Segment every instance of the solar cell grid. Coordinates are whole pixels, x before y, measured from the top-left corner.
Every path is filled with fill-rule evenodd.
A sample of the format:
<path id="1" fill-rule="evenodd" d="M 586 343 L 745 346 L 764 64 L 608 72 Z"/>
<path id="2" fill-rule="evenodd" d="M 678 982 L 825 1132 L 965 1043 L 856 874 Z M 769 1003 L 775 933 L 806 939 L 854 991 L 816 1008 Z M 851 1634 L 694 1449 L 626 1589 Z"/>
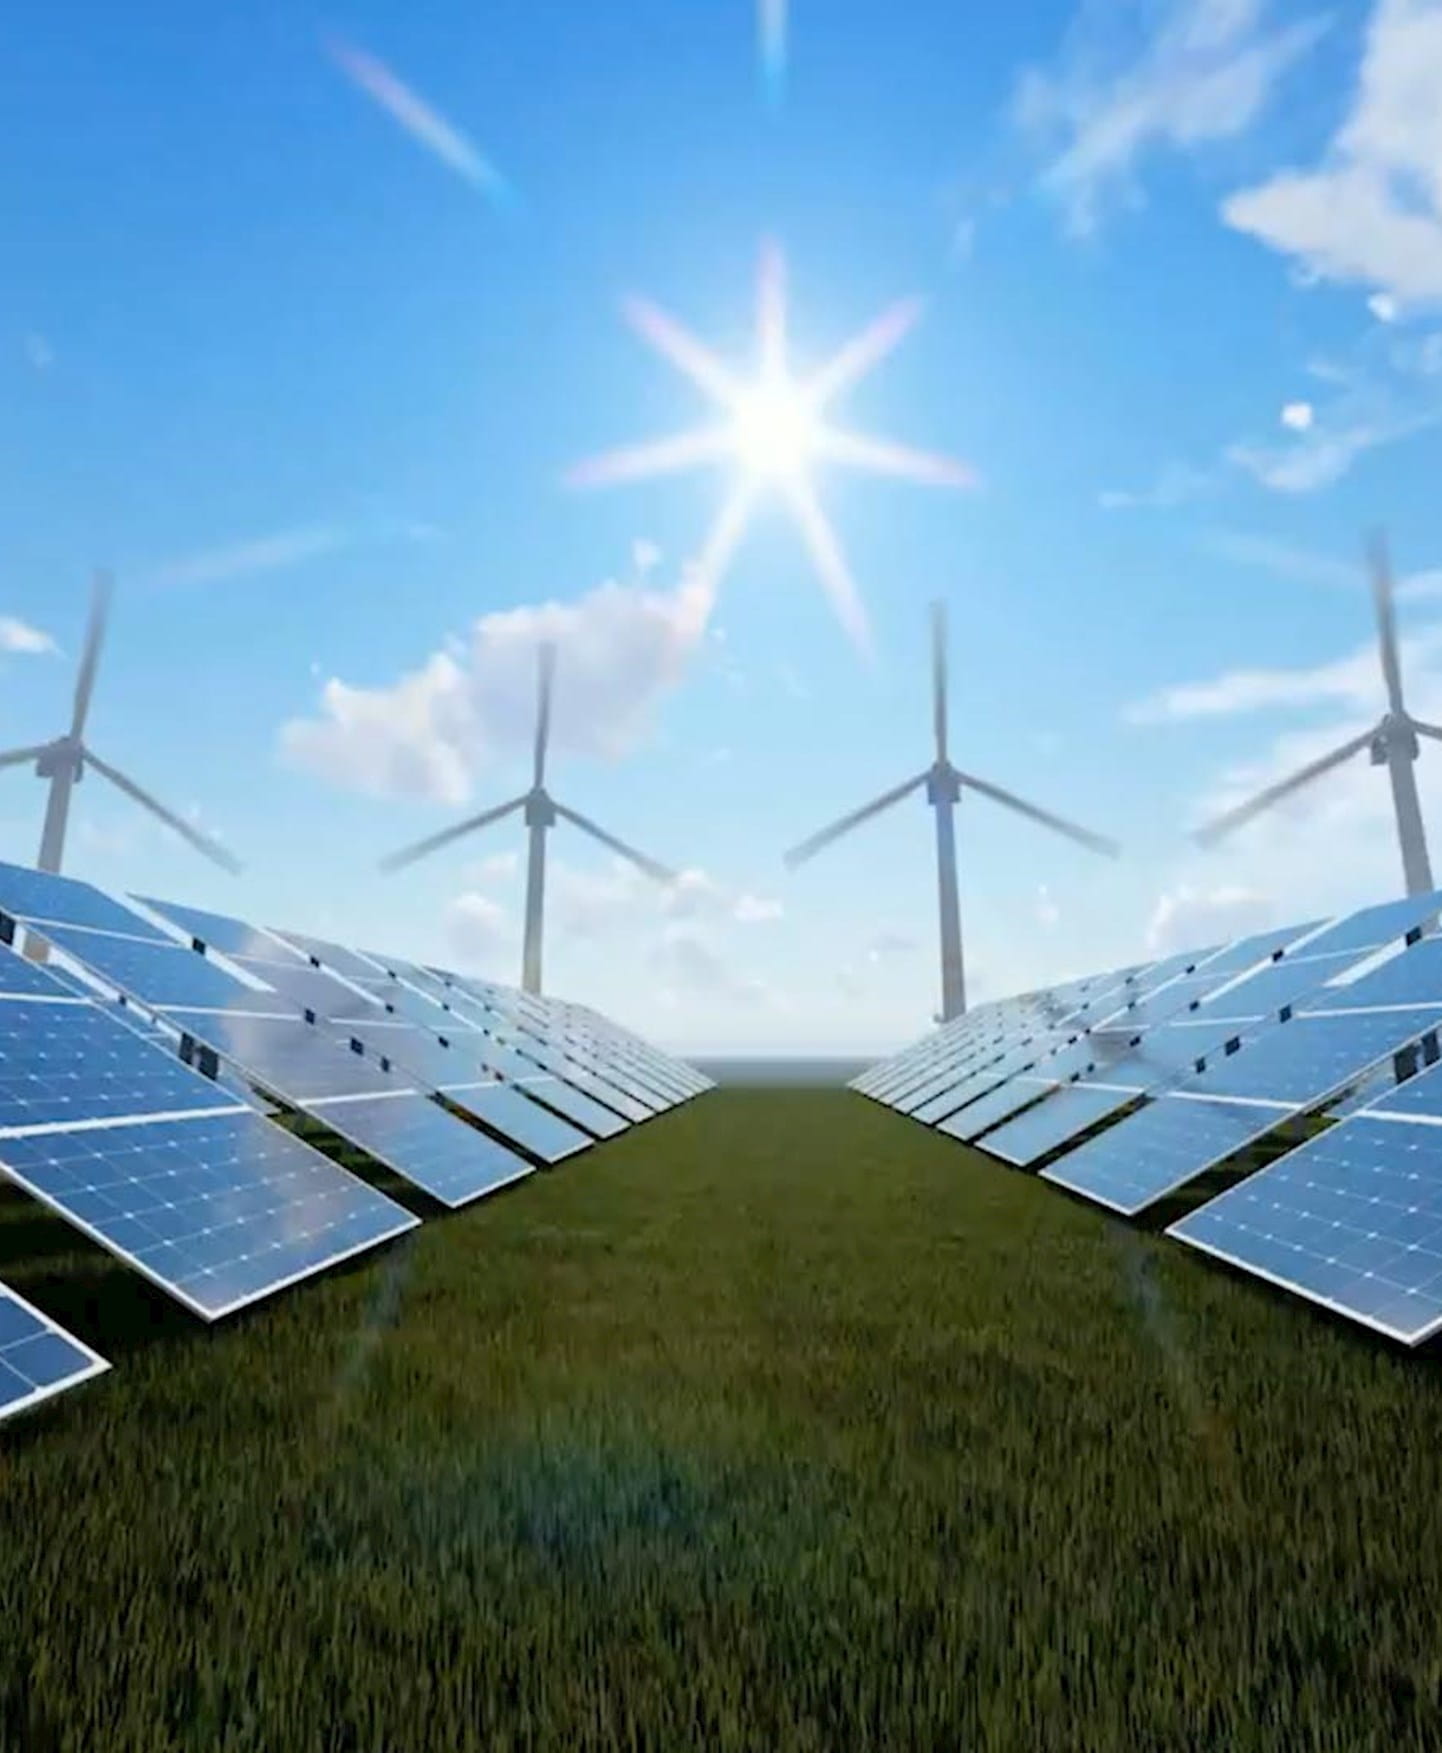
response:
<path id="1" fill-rule="evenodd" d="M 146 896 L 136 896 L 137 900 L 193 938 L 226 955 L 250 956 L 271 959 L 290 953 L 298 965 L 303 965 L 298 957 L 287 951 L 268 934 L 242 920 L 233 917 Z"/>
<path id="2" fill-rule="evenodd" d="M 244 1069 L 256 1082 L 299 1104 L 326 1097 L 380 1093 L 410 1086 L 407 1079 L 386 1072 L 375 1058 L 355 1053 L 320 1028 L 299 1018 L 289 1019 L 179 1010 L 169 1013 L 171 1020 L 235 1065 Z"/>
<path id="3" fill-rule="evenodd" d="M 384 1162 L 395 1166 L 408 1180 L 449 1207 L 456 1208 L 531 1174 L 533 1165 L 511 1149 L 453 1115 L 424 1095 L 411 1092 L 395 1095 L 313 1102 L 307 1108 L 340 1134 Z"/>
<path id="4" fill-rule="evenodd" d="M 1362 1113 L 1346 1120 L 1180 1219 L 1167 1232 L 1183 1241 L 1413 1346 L 1442 1327 L 1442 1162 L 1431 1127 L 1394 1123 Z"/>
<path id="5" fill-rule="evenodd" d="M 45 1400 L 108 1369 L 107 1362 L 5 1285 L 0 1283 L 0 1421 L 31 1408 Z"/>
<path id="6" fill-rule="evenodd" d="M 416 1225 L 412 1214 L 251 1110 L 230 1113 L 106 1128 L 0 1138 L 0 1162 L 18 1183 L 207 1319 L 214 1319 Z"/>

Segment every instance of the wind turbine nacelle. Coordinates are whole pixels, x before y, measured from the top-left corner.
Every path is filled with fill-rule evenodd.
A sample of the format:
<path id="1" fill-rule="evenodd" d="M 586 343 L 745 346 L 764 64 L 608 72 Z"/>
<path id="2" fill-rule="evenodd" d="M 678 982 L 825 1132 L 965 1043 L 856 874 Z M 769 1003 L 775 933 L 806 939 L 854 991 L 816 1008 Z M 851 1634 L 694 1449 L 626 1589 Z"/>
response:
<path id="1" fill-rule="evenodd" d="M 556 810 L 552 801 L 545 791 L 537 788 L 528 795 L 525 802 L 524 821 L 528 827 L 548 829 L 554 826 L 557 820 Z"/>
<path id="2" fill-rule="evenodd" d="M 1388 715 L 1370 745 L 1369 754 L 1370 763 L 1375 766 L 1386 765 L 1393 747 L 1399 747 L 1408 760 L 1417 760 L 1420 751 L 1417 737 L 1410 725 Z"/>
<path id="3" fill-rule="evenodd" d="M 79 782 L 83 775 L 83 761 L 79 754 L 60 742 L 44 750 L 37 758 L 35 771 L 38 778 L 53 779 L 68 766 L 71 770 L 73 782 Z"/>
<path id="4" fill-rule="evenodd" d="M 957 804 L 961 796 L 961 782 L 955 771 L 948 767 L 937 767 L 932 770 L 927 779 L 927 801 L 934 806 L 942 803 Z"/>

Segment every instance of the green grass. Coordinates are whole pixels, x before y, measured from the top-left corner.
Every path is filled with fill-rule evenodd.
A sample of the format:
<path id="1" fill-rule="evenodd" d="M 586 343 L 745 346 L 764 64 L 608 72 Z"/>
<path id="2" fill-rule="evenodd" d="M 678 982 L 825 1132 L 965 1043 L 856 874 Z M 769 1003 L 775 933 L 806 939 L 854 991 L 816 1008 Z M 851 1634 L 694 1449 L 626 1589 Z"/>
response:
<path id="1" fill-rule="evenodd" d="M 0 1745 L 9 1750 L 644 1748 L 1422 1748 L 1442 1740 L 1442 1386 L 1434 1358 L 1411 1357 L 841 1092 L 723 1092 L 210 1332 L 18 1199 L 0 1205 L 0 1272 L 111 1355 L 111 1375 L 0 1431 Z"/>

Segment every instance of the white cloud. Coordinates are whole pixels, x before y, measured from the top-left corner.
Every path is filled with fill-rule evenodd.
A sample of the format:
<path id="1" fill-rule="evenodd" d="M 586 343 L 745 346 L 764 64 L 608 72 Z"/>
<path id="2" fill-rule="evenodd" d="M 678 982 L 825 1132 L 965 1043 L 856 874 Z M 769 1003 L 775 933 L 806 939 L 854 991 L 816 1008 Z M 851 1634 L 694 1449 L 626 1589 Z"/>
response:
<path id="1" fill-rule="evenodd" d="M 514 935 L 507 911 L 491 898 L 476 892 L 465 892 L 453 899 L 446 908 L 443 923 L 447 946 L 463 968 L 483 972 L 492 972 L 500 962 L 514 958 Z M 506 978 L 514 978 L 514 969 L 506 965 Z"/>
<path id="2" fill-rule="evenodd" d="M 467 635 L 386 686 L 356 687 L 334 677 L 325 682 L 317 717 L 287 722 L 279 733 L 282 758 L 336 784 L 379 796 L 418 796 L 456 805 L 465 800 L 478 773 L 501 756 L 529 748 L 534 732 L 537 646 L 548 638 L 560 646 L 551 737 L 553 752 L 619 758 L 642 741 L 661 698 L 678 684 L 703 640 L 712 597 L 704 583 L 691 574 L 674 591 L 607 582 L 571 604 L 554 602 L 487 614 L 476 621 Z"/>
<path id="3" fill-rule="evenodd" d="M 1312 404 L 1306 401 L 1295 401 L 1284 404 L 1280 416 L 1281 423 L 1290 430 L 1304 432 L 1310 429 L 1314 423 L 1315 413 Z"/>
<path id="4" fill-rule="evenodd" d="M 337 528 L 323 526 L 286 531 L 189 555 L 160 565 L 148 578 L 153 587 L 170 588 L 216 582 L 283 569 L 348 545 L 354 538 L 351 533 Z"/>
<path id="5" fill-rule="evenodd" d="M 1399 313 L 1398 301 L 1387 293 L 1375 293 L 1368 298 L 1367 305 L 1370 312 L 1380 323 L 1391 324 L 1397 320 Z"/>
<path id="6" fill-rule="evenodd" d="M 1039 924 L 1046 930 L 1054 929 L 1061 919 L 1060 910 L 1052 896 L 1048 885 L 1040 884 L 1037 891 L 1036 917 Z"/>
<path id="7" fill-rule="evenodd" d="M 748 892 L 744 892 L 736 898 L 732 908 L 732 917 L 738 924 L 755 924 L 775 922 L 784 916 L 784 907 L 779 899 L 754 895 Z"/>
<path id="8" fill-rule="evenodd" d="M 1168 0 L 1162 5 L 1133 3 L 1085 6 L 1068 35 L 1056 70 L 1027 69 L 1019 83 L 1013 103 L 1014 120 L 1048 155 L 1040 186 L 1063 207 L 1069 229 L 1078 236 L 1093 232 L 1109 198 L 1136 204 L 1140 199 L 1137 172 L 1144 157 L 1161 148 L 1184 151 L 1244 135 L 1259 117 L 1281 75 L 1317 40 L 1325 21 L 1310 18 L 1276 30 L 1263 29 L 1263 0 Z"/>
<path id="9" fill-rule="evenodd" d="M 632 549 L 633 564 L 639 577 L 643 579 L 656 570 L 663 558 L 662 551 L 655 542 L 639 537 L 633 542 Z"/>
<path id="10" fill-rule="evenodd" d="M 491 854 L 477 861 L 468 874 L 470 880 L 478 884 L 487 885 L 510 879 L 518 873 L 521 863 L 521 854 L 515 848 L 507 851 Z"/>
<path id="11" fill-rule="evenodd" d="M 1275 919 L 1275 907 L 1266 895 L 1237 882 L 1206 887 L 1184 882 L 1159 896 L 1146 930 L 1146 947 L 1154 957 L 1220 944 L 1267 928 Z"/>
<path id="12" fill-rule="evenodd" d="M 475 144 L 405 83 L 383 61 L 337 38 L 326 42 L 327 52 L 346 76 L 385 111 L 421 146 L 467 181 L 499 201 L 509 199 L 511 193 L 505 180 Z"/>
<path id="13" fill-rule="evenodd" d="M 1236 669 L 1205 681 L 1168 687 L 1125 708 L 1126 721 L 1141 725 L 1238 715 L 1265 709 L 1335 706 L 1360 714 L 1380 713 L 1383 705 L 1383 687 L 1375 643 L 1369 640 L 1341 659 L 1307 668 Z M 1431 626 L 1401 641 L 1403 671 L 1423 673 L 1442 658 L 1442 626 Z"/>
<path id="14" fill-rule="evenodd" d="M 0 616 L 0 650 L 6 653 L 33 655 L 58 653 L 59 648 L 53 636 L 20 619 L 9 616 Z"/>
<path id="15" fill-rule="evenodd" d="M 1201 471 L 1188 465 L 1175 463 L 1165 465 L 1152 487 L 1138 490 L 1105 490 L 1098 495 L 1098 503 L 1104 509 L 1170 509 L 1202 496 L 1213 489 L 1216 484 L 1215 473 Z"/>
<path id="16" fill-rule="evenodd" d="M 1261 485 L 1273 491 L 1290 494 L 1306 494 L 1330 486 L 1345 475 L 1360 455 L 1435 425 L 1442 416 L 1442 408 L 1410 414 L 1400 414 L 1327 430 L 1313 425 L 1298 444 L 1282 447 L 1242 442 L 1227 447 L 1226 460 L 1252 476 Z"/>
<path id="17" fill-rule="evenodd" d="M 1360 77 L 1351 111 L 1316 170 L 1283 172 L 1262 185 L 1233 195 L 1223 206 L 1224 221 L 1279 252 L 1298 259 L 1317 278 L 1372 285 L 1397 307 L 1442 300 L 1442 4 L 1437 0 L 1378 0 L 1370 24 Z"/>
<path id="18" fill-rule="evenodd" d="M 665 927 L 651 954 L 651 962 L 663 986 L 663 1001 L 675 1006 L 690 998 L 703 998 L 718 1004 L 749 1008 L 770 1008 L 778 1004 L 777 995 L 763 980 L 740 968 L 698 928 L 692 924 L 675 922 Z"/>

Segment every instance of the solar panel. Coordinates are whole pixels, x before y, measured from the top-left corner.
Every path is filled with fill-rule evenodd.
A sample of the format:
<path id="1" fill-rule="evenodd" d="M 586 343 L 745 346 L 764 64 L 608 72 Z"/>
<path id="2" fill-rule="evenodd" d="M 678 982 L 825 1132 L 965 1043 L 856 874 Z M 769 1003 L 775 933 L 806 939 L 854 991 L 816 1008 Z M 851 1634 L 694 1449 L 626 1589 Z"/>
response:
<path id="1" fill-rule="evenodd" d="M 314 1117 L 447 1205 L 460 1206 L 530 1172 L 531 1164 L 445 1110 L 371 1057 L 347 1050 L 313 1024 L 249 1015 L 176 1011 L 173 1020 L 265 1088 Z"/>
<path id="2" fill-rule="evenodd" d="M 236 918 L 145 896 L 136 896 L 144 905 L 207 946 L 224 954 L 272 959 L 290 953 L 299 968 L 306 965 L 302 957 L 288 951 L 270 934 Z"/>
<path id="3" fill-rule="evenodd" d="M 66 925 L 47 923 L 43 928 L 46 939 L 119 990 L 132 995 L 153 1009 L 183 1008 L 244 1010 L 263 1014 L 291 1014 L 293 1006 L 281 996 L 255 991 L 199 954 L 180 945 L 141 940 Z"/>
<path id="4" fill-rule="evenodd" d="M 0 862 L 0 910 L 14 918 L 59 921 L 169 943 L 172 939 L 135 913 L 87 883 L 70 878 Z"/>
<path id="5" fill-rule="evenodd" d="M 0 1135 L 0 1163 L 21 1186 L 210 1321 L 416 1226 L 415 1216 L 256 1113 L 238 1108 L 230 1112 L 180 1119 L 140 1119 L 110 1127 Z"/>
<path id="6" fill-rule="evenodd" d="M 1396 1115 L 1419 1120 L 1442 1117 L 1442 1065 L 1434 1064 L 1400 1084 L 1374 1094 L 1369 1111 L 1383 1116 Z"/>
<path id="7" fill-rule="evenodd" d="M 275 930 L 275 935 L 326 967 L 348 979 L 375 980 L 381 971 L 372 961 L 343 946 L 291 931 Z"/>
<path id="8" fill-rule="evenodd" d="M 554 1164 L 587 1148 L 592 1142 L 590 1137 L 540 1105 L 519 1087 L 494 1081 L 450 1087 L 441 1092 L 451 1101 L 502 1134 L 515 1140 L 547 1164 Z"/>
<path id="9" fill-rule="evenodd" d="M 107 1362 L 5 1285 L 0 1282 L 0 1421 L 29 1409 L 68 1388 L 75 1386 L 109 1369 Z"/>
<path id="10" fill-rule="evenodd" d="M 1434 1127 L 1362 1114 L 1351 1117 L 1179 1220 L 1167 1232 L 1178 1239 L 1412 1346 L 1442 1328 L 1442 1160 Z"/>

